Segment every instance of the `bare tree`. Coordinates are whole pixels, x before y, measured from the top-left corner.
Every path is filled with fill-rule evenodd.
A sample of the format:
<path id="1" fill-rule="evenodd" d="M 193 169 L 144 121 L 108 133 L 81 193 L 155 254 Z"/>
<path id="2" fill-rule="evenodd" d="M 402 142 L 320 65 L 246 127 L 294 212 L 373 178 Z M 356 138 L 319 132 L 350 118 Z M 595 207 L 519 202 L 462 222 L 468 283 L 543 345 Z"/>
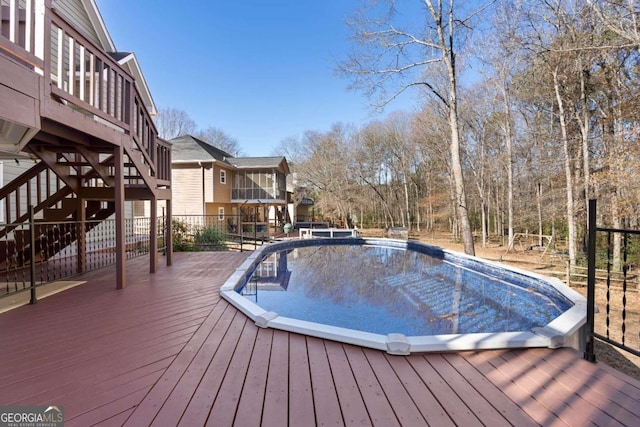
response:
<path id="1" fill-rule="evenodd" d="M 424 20 L 413 26 L 416 21 L 403 19 L 398 11 L 400 4 L 394 0 L 366 2 L 358 15 L 349 24 L 353 32 L 357 48 L 341 67 L 341 71 L 354 79 L 354 88 L 362 89 L 370 95 L 379 94 L 383 100 L 378 106 L 384 106 L 404 92 L 413 87 L 421 88 L 434 97 L 444 106 L 449 120 L 451 169 L 455 186 L 455 200 L 465 253 L 475 254 L 472 232 L 468 214 L 465 186 L 460 155 L 460 142 L 458 111 L 458 72 L 456 58 L 457 50 L 465 41 L 463 37 L 477 11 L 463 17 L 459 17 L 460 7 L 454 7 L 454 1 L 432 0 L 423 0 L 416 11 L 416 4 L 403 3 L 407 14 L 423 13 Z M 438 85 L 438 79 L 444 76 L 445 85 Z"/>
<path id="2" fill-rule="evenodd" d="M 216 127 L 211 126 L 203 130 L 198 131 L 194 136 L 195 136 L 205 142 L 230 154 L 235 157 L 243 154 L 239 142 L 235 139 Z"/>
<path id="3" fill-rule="evenodd" d="M 193 134 L 197 128 L 196 122 L 190 117 L 186 111 L 174 108 L 161 108 L 155 118 L 155 123 L 160 137 L 167 140 L 188 134 Z"/>
<path id="4" fill-rule="evenodd" d="M 640 46 L 640 5 L 634 0 L 587 0 L 588 3 L 606 29 L 614 33 L 622 39 L 623 43 L 616 43 L 617 47 L 635 47 Z"/>

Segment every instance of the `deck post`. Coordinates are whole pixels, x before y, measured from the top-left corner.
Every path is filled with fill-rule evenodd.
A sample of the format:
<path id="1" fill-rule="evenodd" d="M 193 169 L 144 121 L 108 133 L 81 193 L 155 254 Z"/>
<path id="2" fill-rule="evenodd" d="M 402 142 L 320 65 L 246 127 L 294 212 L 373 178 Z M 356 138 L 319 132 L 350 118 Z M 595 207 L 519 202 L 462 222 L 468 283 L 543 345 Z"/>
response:
<path id="1" fill-rule="evenodd" d="M 33 205 L 29 205 L 28 209 L 29 217 L 29 228 L 30 262 L 30 304 L 37 304 L 36 287 L 35 267 L 36 247 L 36 234 L 34 214 L 34 209 Z"/>
<path id="2" fill-rule="evenodd" d="M 124 177 L 124 149 L 122 145 L 114 146 L 115 186 L 115 192 L 114 196 L 115 206 L 116 228 L 116 289 L 124 289 L 126 286 L 126 253 L 125 230 L 125 217 L 124 202 L 125 198 Z"/>
<path id="3" fill-rule="evenodd" d="M 173 251 L 172 228 L 172 202 L 169 198 L 166 202 L 166 214 L 165 221 L 166 225 L 165 232 L 166 262 L 167 267 L 173 265 Z"/>
<path id="4" fill-rule="evenodd" d="M 157 200 L 155 196 L 150 199 L 150 236 L 149 234 L 150 243 L 149 247 L 150 253 L 149 252 L 150 260 L 150 273 L 156 273 L 158 268 L 158 249 L 157 210 Z"/>
<path id="5" fill-rule="evenodd" d="M 588 231 L 587 254 L 587 323 L 585 326 L 586 342 L 585 351 L 583 356 L 587 361 L 596 362 L 596 357 L 594 351 L 594 336 L 595 298 L 595 290 L 596 268 L 595 264 L 596 254 L 596 200 L 590 198 L 588 206 Z"/>
<path id="6" fill-rule="evenodd" d="M 79 274 L 87 271 L 86 258 L 87 260 L 86 241 L 86 210 L 85 199 L 78 197 L 77 200 L 77 219 L 76 226 L 79 228 L 76 230 L 77 240 L 77 270 Z"/>

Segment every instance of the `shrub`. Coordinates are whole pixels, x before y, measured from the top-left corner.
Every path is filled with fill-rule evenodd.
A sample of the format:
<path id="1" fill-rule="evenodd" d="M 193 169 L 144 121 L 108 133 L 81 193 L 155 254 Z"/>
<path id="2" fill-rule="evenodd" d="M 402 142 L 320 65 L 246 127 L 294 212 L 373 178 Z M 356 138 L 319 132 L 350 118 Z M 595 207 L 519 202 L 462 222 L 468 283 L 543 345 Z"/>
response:
<path id="1" fill-rule="evenodd" d="M 198 231 L 194 234 L 195 250 L 198 251 L 223 251 L 228 250 L 225 240 L 225 235 L 213 226 L 207 226 Z"/>
<path id="2" fill-rule="evenodd" d="M 189 226 L 185 223 L 181 221 L 176 219 L 172 219 L 172 229 L 173 251 L 189 251 L 193 250 L 193 245 L 191 237 L 188 232 L 189 232 Z"/>

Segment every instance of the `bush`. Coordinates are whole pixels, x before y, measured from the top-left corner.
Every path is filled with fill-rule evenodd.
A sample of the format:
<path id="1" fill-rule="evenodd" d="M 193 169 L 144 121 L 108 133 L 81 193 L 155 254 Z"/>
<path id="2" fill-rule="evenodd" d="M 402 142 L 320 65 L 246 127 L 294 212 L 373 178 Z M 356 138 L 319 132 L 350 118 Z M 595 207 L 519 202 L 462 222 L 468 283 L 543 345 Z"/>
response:
<path id="1" fill-rule="evenodd" d="M 188 225 L 185 223 L 176 219 L 172 219 L 172 230 L 173 250 L 178 252 L 183 251 L 189 251 L 193 250 L 193 245 L 192 240 L 188 233 L 189 229 Z"/>
<path id="2" fill-rule="evenodd" d="M 216 228 L 212 226 L 208 226 L 197 231 L 194 235 L 195 251 L 223 251 L 228 250 L 225 240 L 225 235 Z"/>

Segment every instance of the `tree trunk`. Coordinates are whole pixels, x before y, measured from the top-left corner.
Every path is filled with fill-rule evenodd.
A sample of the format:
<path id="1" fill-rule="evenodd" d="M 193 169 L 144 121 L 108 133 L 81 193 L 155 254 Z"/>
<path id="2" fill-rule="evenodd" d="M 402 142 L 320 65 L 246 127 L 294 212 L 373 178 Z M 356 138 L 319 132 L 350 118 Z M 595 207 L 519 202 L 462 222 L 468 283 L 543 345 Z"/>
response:
<path id="1" fill-rule="evenodd" d="M 503 87 L 503 94 L 505 109 L 505 139 L 507 159 L 507 215 L 508 237 L 508 250 L 513 250 L 514 240 L 513 217 L 513 177 L 512 140 L 511 117 L 510 98 L 507 87 Z"/>
<path id="2" fill-rule="evenodd" d="M 410 221 L 411 215 L 410 206 L 409 199 L 410 199 L 408 182 L 407 181 L 406 175 L 407 174 L 403 173 L 403 178 L 404 200 L 404 205 L 406 216 L 407 227 L 410 231 L 411 227 L 411 219 Z M 403 218 L 403 223 L 405 222 L 405 218 Z"/>
<path id="3" fill-rule="evenodd" d="M 544 242 L 542 237 L 544 232 L 542 218 L 542 188 L 541 183 L 537 183 L 536 188 L 537 209 L 538 223 L 538 232 L 539 236 L 538 241 L 538 246 L 542 246 Z"/>
<path id="4" fill-rule="evenodd" d="M 564 165 L 566 181 L 567 215 L 568 241 L 569 260 L 570 268 L 574 268 L 576 264 L 576 239 L 575 214 L 573 190 L 573 176 L 571 166 L 571 159 L 568 135 L 563 100 L 560 91 L 560 83 L 558 79 L 557 69 L 553 71 L 554 88 L 558 107 L 558 111 L 563 145 L 564 159 Z"/>
<path id="5" fill-rule="evenodd" d="M 472 231 L 469 219 L 464 180 L 460 155 L 460 144 L 457 105 L 457 88 L 453 52 L 450 51 L 451 58 L 446 61 L 449 72 L 449 86 L 450 90 L 449 99 L 449 119 L 451 134 L 451 165 L 454 179 L 458 218 L 459 225 L 465 253 L 469 255 L 475 255 L 475 251 Z"/>

